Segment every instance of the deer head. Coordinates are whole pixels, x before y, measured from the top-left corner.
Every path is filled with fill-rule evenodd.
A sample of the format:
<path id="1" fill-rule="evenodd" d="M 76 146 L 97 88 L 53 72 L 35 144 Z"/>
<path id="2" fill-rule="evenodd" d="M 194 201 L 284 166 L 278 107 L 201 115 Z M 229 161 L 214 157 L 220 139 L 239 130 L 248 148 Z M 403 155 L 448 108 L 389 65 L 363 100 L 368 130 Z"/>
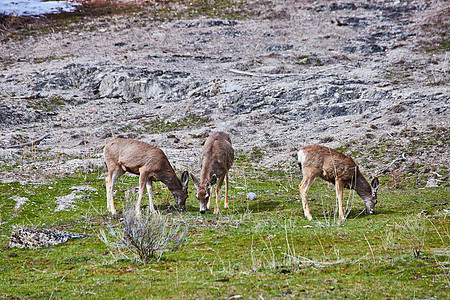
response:
<path id="1" fill-rule="evenodd" d="M 182 190 L 176 189 L 175 188 L 172 192 L 174 198 L 177 205 L 178 210 L 184 211 L 186 208 L 185 203 L 188 196 L 188 189 L 189 175 L 188 171 L 184 171 L 181 176 L 181 180 L 180 181 L 182 186 Z"/>
<path id="2" fill-rule="evenodd" d="M 216 174 L 213 174 L 210 179 L 205 181 L 204 183 L 200 183 L 200 181 L 192 174 L 190 174 L 193 182 L 195 186 L 197 189 L 197 194 L 196 196 L 199 201 L 200 207 L 200 213 L 205 213 L 209 208 L 208 209 L 208 204 L 210 200 L 212 187 L 216 184 L 217 180 L 217 178 Z"/>
<path id="3" fill-rule="evenodd" d="M 362 198 L 365 204 L 367 212 L 370 214 L 373 214 L 374 212 L 375 205 L 377 204 L 377 193 L 379 186 L 379 181 L 377 177 L 374 177 L 371 182 L 370 187 L 371 185 L 371 192 L 370 196 L 369 194 L 363 198 L 362 196 Z"/>

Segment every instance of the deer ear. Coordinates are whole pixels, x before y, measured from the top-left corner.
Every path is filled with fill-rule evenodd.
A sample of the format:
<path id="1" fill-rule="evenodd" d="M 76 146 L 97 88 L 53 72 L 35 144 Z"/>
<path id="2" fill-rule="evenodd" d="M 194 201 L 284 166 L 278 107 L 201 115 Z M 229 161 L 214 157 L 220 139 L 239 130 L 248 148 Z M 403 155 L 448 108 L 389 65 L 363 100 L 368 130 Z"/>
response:
<path id="1" fill-rule="evenodd" d="M 210 186 L 212 186 L 217 182 L 217 178 L 216 174 L 213 174 L 210 180 Z"/>
<path id="2" fill-rule="evenodd" d="M 188 171 L 184 171 L 181 176 L 181 181 L 183 186 L 186 187 L 188 186 L 189 179 L 189 175 Z"/>
<path id="3" fill-rule="evenodd" d="M 199 180 L 191 173 L 189 173 L 192 180 L 196 188 L 198 189 L 200 184 Z"/>
<path id="4" fill-rule="evenodd" d="M 371 185 L 372 189 L 376 192 L 379 187 L 379 179 L 376 177 L 374 177 L 371 183 Z"/>

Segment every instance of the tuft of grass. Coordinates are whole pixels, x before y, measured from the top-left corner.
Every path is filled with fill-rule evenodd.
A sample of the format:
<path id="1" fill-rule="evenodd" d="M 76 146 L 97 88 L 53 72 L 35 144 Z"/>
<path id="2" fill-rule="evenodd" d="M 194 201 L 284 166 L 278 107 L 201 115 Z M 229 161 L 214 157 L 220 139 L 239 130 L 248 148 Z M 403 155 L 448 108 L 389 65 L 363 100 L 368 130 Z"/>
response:
<path id="1" fill-rule="evenodd" d="M 295 63 L 295 64 L 307 66 L 322 66 L 325 64 L 315 55 L 301 55 L 295 58 L 298 60 Z"/>
<path id="2" fill-rule="evenodd" d="M 415 216 L 408 219 L 404 220 L 403 219 L 401 224 L 396 223 L 390 228 L 386 231 L 386 244 L 393 247 L 403 250 L 407 255 L 411 255 L 415 258 L 419 258 L 424 248 L 425 235 L 427 231 L 426 220 L 420 216 Z"/>

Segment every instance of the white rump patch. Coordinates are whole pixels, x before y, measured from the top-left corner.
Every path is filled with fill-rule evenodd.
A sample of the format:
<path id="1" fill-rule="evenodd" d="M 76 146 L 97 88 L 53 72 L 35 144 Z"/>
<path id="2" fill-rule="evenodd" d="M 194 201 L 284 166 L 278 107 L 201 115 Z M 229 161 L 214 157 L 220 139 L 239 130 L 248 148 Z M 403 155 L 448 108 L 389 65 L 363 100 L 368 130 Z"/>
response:
<path id="1" fill-rule="evenodd" d="M 301 150 L 299 151 L 298 152 L 298 162 L 302 164 L 305 159 L 305 156 L 302 150 Z"/>

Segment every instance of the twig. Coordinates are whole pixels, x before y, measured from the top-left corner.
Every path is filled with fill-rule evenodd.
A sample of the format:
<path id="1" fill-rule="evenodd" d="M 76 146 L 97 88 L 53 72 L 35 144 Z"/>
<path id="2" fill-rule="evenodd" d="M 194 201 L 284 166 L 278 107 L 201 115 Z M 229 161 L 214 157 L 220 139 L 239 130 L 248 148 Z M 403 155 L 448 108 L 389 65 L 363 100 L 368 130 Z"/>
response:
<path id="1" fill-rule="evenodd" d="M 28 146 L 33 146 L 39 144 L 40 142 L 41 141 L 47 137 L 50 136 L 51 133 L 47 133 L 45 134 L 39 138 L 30 142 L 25 143 L 16 145 L 6 146 L 1 146 L 1 147 L 6 149 L 17 148 L 22 148 Z"/>
<path id="2" fill-rule="evenodd" d="M 359 214 L 355 216 L 355 220 L 357 218 L 366 211 L 366 208 L 364 208 Z"/>
<path id="3" fill-rule="evenodd" d="M 307 74 L 301 73 L 293 73 L 273 74 L 261 73 L 257 73 L 242 71 L 234 69 L 229 69 L 229 71 L 236 74 L 243 75 L 258 77 L 272 77 L 277 78 L 281 77 L 294 76 L 307 76 L 304 80 L 315 78 L 317 76 L 331 76 L 331 74 L 323 74 L 311 73 Z M 324 71 L 330 69 L 336 68 L 338 66 L 334 67 L 333 67 L 318 71 L 319 72 Z"/>
<path id="4" fill-rule="evenodd" d="M 379 174 L 383 174 L 387 172 L 396 162 L 406 160 L 406 153 L 402 153 L 401 157 L 397 158 L 390 163 L 384 170 L 378 173 Z"/>
<path id="5" fill-rule="evenodd" d="M 375 263 L 375 259 L 373 250 L 366 236 L 365 235 L 364 233 L 364 237 L 370 249 L 372 256 L 374 264 Z"/>
<path id="6" fill-rule="evenodd" d="M 284 122 L 288 122 L 289 121 L 285 119 L 276 115 L 272 114 L 271 115 L 271 116 L 279 120 Z"/>
<path id="7" fill-rule="evenodd" d="M 370 120 L 372 121 L 376 120 L 382 117 L 381 115 L 379 116 L 377 116 Z"/>
<path id="8" fill-rule="evenodd" d="M 124 119 L 128 121 L 128 120 L 143 119 L 141 118 L 153 117 L 156 115 L 152 113 L 148 114 L 143 114 L 135 116 L 134 116 Z"/>
<path id="9" fill-rule="evenodd" d="M 244 75 L 258 77 L 283 77 L 287 75 L 279 74 L 271 74 L 259 73 L 255 73 L 243 71 L 238 70 L 234 69 L 229 69 L 230 72 L 241 75 Z M 291 73 L 290 75 L 292 75 Z"/>
<path id="10" fill-rule="evenodd" d="M 113 131 L 112 127 L 110 127 L 111 134 L 113 139 L 115 139 L 114 130 Z"/>

